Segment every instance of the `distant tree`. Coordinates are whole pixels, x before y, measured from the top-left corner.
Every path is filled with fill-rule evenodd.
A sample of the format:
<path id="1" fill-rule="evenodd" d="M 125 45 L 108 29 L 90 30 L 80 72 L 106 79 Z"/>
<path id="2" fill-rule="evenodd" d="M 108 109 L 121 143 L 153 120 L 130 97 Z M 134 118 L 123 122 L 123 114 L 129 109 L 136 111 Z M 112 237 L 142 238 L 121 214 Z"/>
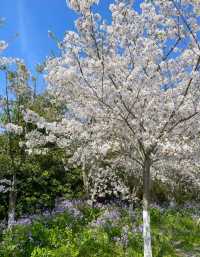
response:
<path id="1" fill-rule="evenodd" d="M 8 227 L 11 227 L 15 222 L 16 201 L 17 193 L 17 180 L 16 175 L 18 171 L 23 163 L 24 159 L 24 149 L 19 147 L 19 142 L 24 137 L 25 129 L 25 124 L 22 118 L 22 106 L 27 107 L 30 101 L 32 101 L 32 92 L 30 87 L 28 86 L 29 74 L 25 66 L 22 62 L 17 61 L 11 65 L 13 67 L 9 67 L 9 65 L 3 65 L 1 68 L 5 75 L 5 95 L 2 96 L 1 101 L 1 126 L 5 134 L 4 138 L 8 140 L 5 140 L 4 150 L 6 149 L 9 162 L 9 168 L 8 170 L 10 179 L 9 180 L 9 197 L 8 220 Z"/>

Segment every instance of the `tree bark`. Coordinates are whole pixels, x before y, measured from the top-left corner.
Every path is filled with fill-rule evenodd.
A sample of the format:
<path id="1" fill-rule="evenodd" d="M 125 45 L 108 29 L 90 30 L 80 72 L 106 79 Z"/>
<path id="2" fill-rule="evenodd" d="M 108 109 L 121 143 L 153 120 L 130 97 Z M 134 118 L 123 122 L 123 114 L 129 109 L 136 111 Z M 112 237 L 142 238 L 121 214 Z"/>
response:
<path id="1" fill-rule="evenodd" d="M 147 157 L 144 163 L 143 178 L 143 231 L 144 249 L 144 257 L 152 257 L 151 235 L 150 220 L 149 208 L 150 200 L 150 182 L 151 184 L 150 178 L 150 174 L 151 160 L 148 158 Z"/>
<path id="2" fill-rule="evenodd" d="M 129 215 L 131 219 L 132 224 L 134 221 L 134 214 L 133 203 L 131 202 L 129 206 Z"/>
<path id="3" fill-rule="evenodd" d="M 89 196 L 89 184 L 87 172 L 86 173 L 85 169 L 83 169 L 82 174 L 83 179 L 84 191 L 85 191 L 86 197 L 87 199 Z"/>
<path id="4" fill-rule="evenodd" d="M 9 194 L 9 201 L 8 218 L 8 228 L 11 228 L 15 223 L 15 218 L 16 202 L 16 192 L 15 188 L 16 180 L 16 175 L 14 174 L 13 176 L 11 188 Z"/>

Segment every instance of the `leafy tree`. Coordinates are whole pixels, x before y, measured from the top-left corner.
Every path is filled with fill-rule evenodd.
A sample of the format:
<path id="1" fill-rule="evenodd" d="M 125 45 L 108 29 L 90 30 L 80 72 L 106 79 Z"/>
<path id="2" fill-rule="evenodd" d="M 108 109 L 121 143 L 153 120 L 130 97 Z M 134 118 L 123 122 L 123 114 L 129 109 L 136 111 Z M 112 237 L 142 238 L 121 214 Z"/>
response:
<path id="1" fill-rule="evenodd" d="M 29 74 L 25 66 L 22 62 L 17 61 L 14 66 L 16 66 L 13 68 L 5 65 L 1 67 L 5 74 L 5 95 L 2 99 L 2 109 L 1 122 L 7 136 L 7 141 L 4 147 L 6 149 L 9 160 L 9 167 L 8 171 L 9 175 L 9 196 L 8 219 L 8 227 L 11 227 L 15 222 L 16 199 L 17 197 L 17 172 L 19 171 L 24 159 L 24 149 L 19 147 L 19 141 L 23 138 L 25 130 L 23 119 L 22 120 L 21 106 L 26 106 L 31 99 L 31 89 L 27 86 L 27 82 L 29 78 Z M 16 68 L 16 70 L 13 69 Z"/>
<path id="2" fill-rule="evenodd" d="M 80 178 L 79 179 L 80 169 L 65 171 L 65 156 L 61 150 L 51 145 L 51 150 L 45 155 L 36 155 L 27 153 L 24 143 L 26 133 L 35 129 L 35 125 L 29 123 L 25 123 L 23 119 L 23 113 L 26 108 L 31 108 L 41 114 L 49 121 L 55 120 L 62 112 L 63 107 L 54 104 L 45 92 L 43 95 L 35 95 L 35 86 L 31 87 L 30 75 L 24 64 L 16 61 L 15 65 L 2 65 L 2 73 L 6 75 L 5 86 L 5 94 L 1 100 L 1 122 L 2 132 L 0 136 L 0 142 L 1 148 L 0 157 L 1 173 L 0 175 L 2 196 L 1 217 L 5 217 L 5 213 L 8 212 L 8 227 L 11 227 L 15 222 L 16 216 L 22 215 L 26 213 L 40 212 L 46 209 L 51 209 L 54 205 L 55 198 L 64 195 L 72 197 L 79 195 L 82 189 Z"/>

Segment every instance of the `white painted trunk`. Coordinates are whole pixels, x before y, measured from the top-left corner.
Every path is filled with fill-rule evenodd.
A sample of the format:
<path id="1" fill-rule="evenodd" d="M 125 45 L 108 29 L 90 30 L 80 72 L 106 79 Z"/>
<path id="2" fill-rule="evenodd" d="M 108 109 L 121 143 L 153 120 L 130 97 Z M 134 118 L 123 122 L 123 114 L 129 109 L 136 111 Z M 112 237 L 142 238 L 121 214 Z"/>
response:
<path id="1" fill-rule="evenodd" d="M 152 257 L 152 252 L 151 241 L 151 237 L 150 220 L 150 216 L 148 210 L 143 210 L 143 231 L 144 247 L 144 257 Z"/>
<path id="2" fill-rule="evenodd" d="M 151 162 L 149 158 L 147 157 L 144 164 L 143 177 L 143 231 L 144 249 L 144 257 L 152 257 L 151 235 L 150 218 L 149 208 L 150 202 L 150 193 L 151 181 L 150 172 Z"/>
<path id="3" fill-rule="evenodd" d="M 16 200 L 16 196 L 14 191 L 10 191 L 9 198 L 9 203 L 8 218 L 8 228 L 11 228 L 15 223 L 15 212 Z"/>
<path id="4" fill-rule="evenodd" d="M 9 195 L 9 201 L 8 218 L 8 228 L 11 228 L 15 223 L 15 217 L 16 201 L 16 192 L 15 188 L 16 180 L 16 176 L 14 173 L 13 178 L 11 188 Z"/>
<path id="5" fill-rule="evenodd" d="M 10 211 L 9 209 L 8 216 L 8 228 L 11 228 L 15 223 L 15 209 L 11 209 Z"/>

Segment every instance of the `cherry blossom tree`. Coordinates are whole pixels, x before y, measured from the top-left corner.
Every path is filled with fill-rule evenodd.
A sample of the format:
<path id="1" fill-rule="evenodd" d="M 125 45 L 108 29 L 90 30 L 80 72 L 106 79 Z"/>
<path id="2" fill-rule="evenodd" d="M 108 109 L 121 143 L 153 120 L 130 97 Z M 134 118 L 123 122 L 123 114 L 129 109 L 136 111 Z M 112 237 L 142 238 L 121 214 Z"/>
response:
<path id="1" fill-rule="evenodd" d="M 93 5 L 99 2 L 94 0 L 69 0 L 68 5 L 79 14 L 76 24 L 76 31 L 67 31 L 63 42 L 59 44 L 62 53 L 60 57 L 49 58 L 46 63 L 46 76 L 49 86 L 49 90 L 60 103 L 67 104 L 68 110 L 62 120 L 50 124 L 28 110 L 25 116 L 26 121 L 35 120 L 39 128 L 45 128 L 48 132 L 48 138 L 44 138 L 38 131 L 27 136 L 29 148 L 44 144 L 45 140 L 53 142 L 66 149 L 72 156 L 71 161 L 83 166 L 83 170 L 102 169 L 101 162 L 106 159 L 107 165 L 113 169 L 121 166 L 127 171 L 136 170 L 143 178 L 143 221 L 144 257 L 152 257 L 149 208 L 150 204 L 151 178 L 157 175 L 163 180 L 172 167 L 194 178 L 198 177 L 197 170 L 199 166 L 199 146 L 198 142 L 199 130 L 199 120 L 200 46 L 198 36 L 199 25 L 198 20 L 200 8 L 200 2 L 195 0 L 164 0 L 144 1 L 140 6 L 142 12 L 138 12 L 133 8 L 134 0 L 116 0 L 110 7 L 112 18 L 110 22 L 106 22 L 99 14 L 93 11 Z M 199 185 L 199 180 L 195 182 Z"/>

